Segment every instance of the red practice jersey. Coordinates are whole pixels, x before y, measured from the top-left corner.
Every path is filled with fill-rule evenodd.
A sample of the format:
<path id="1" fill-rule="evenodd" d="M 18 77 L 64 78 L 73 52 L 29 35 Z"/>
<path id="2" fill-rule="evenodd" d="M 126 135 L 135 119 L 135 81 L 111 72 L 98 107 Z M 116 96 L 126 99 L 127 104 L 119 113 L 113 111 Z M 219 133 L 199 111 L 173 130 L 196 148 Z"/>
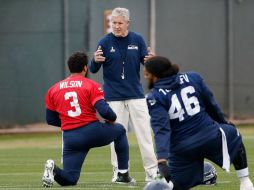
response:
<path id="1" fill-rule="evenodd" d="M 49 89 L 46 95 L 46 108 L 52 111 L 58 112 L 61 122 L 61 126 L 62 130 L 68 130 L 80 127 L 99 120 L 96 115 L 96 111 L 94 107 L 95 103 L 99 100 L 104 99 L 104 94 L 99 84 L 93 81 L 82 76 L 76 76 L 71 76 L 57 83 Z"/>

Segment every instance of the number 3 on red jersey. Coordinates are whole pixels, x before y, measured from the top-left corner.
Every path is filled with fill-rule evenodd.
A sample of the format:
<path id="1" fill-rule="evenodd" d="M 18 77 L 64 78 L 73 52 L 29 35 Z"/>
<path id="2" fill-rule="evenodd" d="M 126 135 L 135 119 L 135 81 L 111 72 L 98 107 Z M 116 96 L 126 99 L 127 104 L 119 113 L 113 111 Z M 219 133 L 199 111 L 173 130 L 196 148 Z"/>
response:
<path id="1" fill-rule="evenodd" d="M 68 116 L 73 117 L 75 117 L 81 115 L 81 111 L 80 106 L 78 103 L 78 100 L 77 93 L 73 91 L 74 92 L 66 92 L 64 96 L 65 100 L 69 100 L 72 96 L 72 100 L 74 100 L 70 102 L 70 106 L 75 108 L 75 111 L 71 110 L 68 110 Z"/>

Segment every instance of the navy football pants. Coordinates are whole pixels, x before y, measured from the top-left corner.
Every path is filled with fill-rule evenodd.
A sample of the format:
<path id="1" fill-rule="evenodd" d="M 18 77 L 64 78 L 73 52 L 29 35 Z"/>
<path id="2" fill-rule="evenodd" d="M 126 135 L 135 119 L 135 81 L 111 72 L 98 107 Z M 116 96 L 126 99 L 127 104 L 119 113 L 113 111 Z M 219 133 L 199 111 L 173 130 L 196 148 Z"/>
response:
<path id="1" fill-rule="evenodd" d="M 210 160 L 215 163 L 221 167 L 223 163 L 222 148 L 222 138 L 220 130 L 219 131 L 219 127 L 217 131 L 217 135 L 215 138 L 209 139 L 198 147 L 192 148 L 182 151 L 170 155 L 169 161 L 169 165 L 171 172 L 172 176 L 172 180 L 182 187 L 182 190 L 186 190 L 202 183 L 204 174 L 203 168 L 204 160 L 205 158 Z M 224 124 L 218 124 L 224 130 L 227 140 L 228 150 L 230 157 L 231 164 L 236 156 L 242 143 L 242 140 L 236 128 L 230 125 Z"/>
<path id="2" fill-rule="evenodd" d="M 72 130 L 64 131 L 63 136 L 64 147 L 63 150 L 63 169 L 58 168 L 58 167 L 54 170 L 55 174 L 54 180 L 63 186 L 68 185 L 76 185 L 80 176 L 82 165 L 86 156 L 88 152 L 91 148 L 104 146 L 109 144 L 114 141 L 115 145 L 115 150 L 117 154 L 118 164 L 118 169 L 128 169 L 129 154 L 129 150 L 127 138 L 125 128 L 120 124 L 114 124 L 95 122 L 83 127 Z M 102 157 L 105 155 L 101 155 Z"/>

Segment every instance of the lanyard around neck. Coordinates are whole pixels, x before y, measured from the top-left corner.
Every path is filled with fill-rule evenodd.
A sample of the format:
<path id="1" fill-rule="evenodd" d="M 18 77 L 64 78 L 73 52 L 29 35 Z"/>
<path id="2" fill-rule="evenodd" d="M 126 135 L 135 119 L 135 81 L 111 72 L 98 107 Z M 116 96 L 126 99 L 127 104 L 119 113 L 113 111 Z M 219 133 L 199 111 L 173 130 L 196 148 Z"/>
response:
<path id="1" fill-rule="evenodd" d="M 125 78 L 125 71 L 124 69 L 126 61 L 127 53 L 127 51 L 129 43 L 129 35 L 128 35 L 125 37 L 122 38 L 127 38 L 127 44 L 126 48 L 124 45 L 123 47 L 125 48 L 122 48 L 120 44 L 118 43 L 120 43 L 118 39 L 115 40 L 115 45 L 116 43 L 117 48 L 119 51 L 120 56 L 122 64 L 122 68 L 121 79 L 124 80 Z"/>

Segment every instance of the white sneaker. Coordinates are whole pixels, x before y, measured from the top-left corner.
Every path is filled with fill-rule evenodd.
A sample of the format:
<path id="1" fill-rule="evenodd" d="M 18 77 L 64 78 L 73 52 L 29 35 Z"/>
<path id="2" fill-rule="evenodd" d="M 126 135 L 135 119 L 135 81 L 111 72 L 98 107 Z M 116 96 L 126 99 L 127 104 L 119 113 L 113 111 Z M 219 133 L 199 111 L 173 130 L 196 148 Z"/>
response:
<path id="1" fill-rule="evenodd" d="M 240 186 L 240 190 L 254 190 L 254 188 L 252 184 L 248 185 L 242 184 Z"/>
<path id="2" fill-rule="evenodd" d="M 115 182 L 118 176 L 118 168 L 114 166 L 113 167 L 113 171 L 112 182 Z"/>
<path id="3" fill-rule="evenodd" d="M 45 166 L 44 173 L 42 179 L 42 185 L 45 187 L 52 187 L 54 182 L 54 177 L 53 173 L 54 167 L 54 161 L 50 159 L 46 161 Z"/>
<path id="4" fill-rule="evenodd" d="M 240 190 L 254 190 L 253 184 L 248 176 L 240 178 Z"/>

